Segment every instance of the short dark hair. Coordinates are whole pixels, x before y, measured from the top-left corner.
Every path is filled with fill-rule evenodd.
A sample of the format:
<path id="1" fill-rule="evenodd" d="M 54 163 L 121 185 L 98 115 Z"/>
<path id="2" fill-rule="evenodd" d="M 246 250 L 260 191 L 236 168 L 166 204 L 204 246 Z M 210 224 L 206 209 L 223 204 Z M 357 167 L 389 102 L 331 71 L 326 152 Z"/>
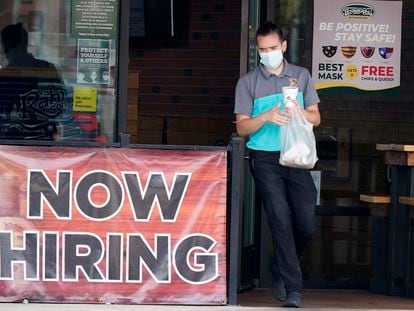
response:
<path id="1" fill-rule="evenodd" d="M 18 23 L 14 24 L 11 24 L 5 27 L 1 32 L 1 38 L 3 46 L 6 50 L 6 52 L 11 48 L 15 48 L 19 47 L 25 49 L 27 49 L 28 43 L 28 33 L 26 29 L 24 28 L 22 23 Z"/>
<path id="2" fill-rule="evenodd" d="M 286 31 L 283 30 L 282 27 L 279 26 L 275 24 L 270 21 L 266 21 L 259 27 L 256 33 L 256 40 L 257 42 L 257 37 L 262 36 L 266 36 L 273 33 L 277 35 L 281 41 L 281 42 L 286 41 Z"/>

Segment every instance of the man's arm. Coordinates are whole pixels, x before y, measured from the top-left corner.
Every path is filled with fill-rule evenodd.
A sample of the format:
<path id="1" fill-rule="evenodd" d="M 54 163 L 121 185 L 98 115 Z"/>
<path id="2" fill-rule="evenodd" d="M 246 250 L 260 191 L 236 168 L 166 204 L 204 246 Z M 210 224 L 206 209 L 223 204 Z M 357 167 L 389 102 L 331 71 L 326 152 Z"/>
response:
<path id="1" fill-rule="evenodd" d="M 314 127 L 316 127 L 320 124 L 321 120 L 321 118 L 319 110 L 319 106 L 318 104 L 314 104 L 304 109 L 301 106 L 297 101 L 294 101 L 297 109 L 299 109 L 303 114 L 305 118 L 308 122 L 312 123 Z M 292 112 L 287 108 L 290 114 L 292 114 Z"/>
<path id="2" fill-rule="evenodd" d="M 320 124 L 321 120 L 321 118 L 319 110 L 319 105 L 317 104 L 313 104 L 315 105 L 312 105 L 303 110 L 303 113 L 306 119 L 316 127 Z"/>
<path id="3" fill-rule="evenodd" d="M 305 82 L 305 88 L 303 91 L 304 100 L 306 103 L 310 103 L 305 109 L 301 108 L 299 104 L 298 105 L 300 109 L 302 109 L 304 115 L 306 119 L 316 127 L 321 123 L 321 117 L 319 111 L 319 98 L 316 90 L 311 76 L 308 70 L 306 69 L 301 73 L 306 75 L 304 78 Z"/>
<path id="4" fill-rule="evenodd" d="M 259 130 L 266 122 L 270 122 L 279 125 L 283 125 L 289 122 L 290 117 L 288 113 L 279 109 L 280 107 L 280 103 L 274 107 L 259 115 L 253 118 L 249 116 L 241 114 L 236 114 L 236 124 L 237 132 L 239 135 L 244 137 Z"/>

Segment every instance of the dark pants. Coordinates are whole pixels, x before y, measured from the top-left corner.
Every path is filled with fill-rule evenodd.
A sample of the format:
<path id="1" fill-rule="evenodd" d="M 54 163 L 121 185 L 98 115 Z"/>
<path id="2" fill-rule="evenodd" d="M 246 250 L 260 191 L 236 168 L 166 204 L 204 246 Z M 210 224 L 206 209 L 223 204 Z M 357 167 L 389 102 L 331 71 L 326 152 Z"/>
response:
<path id="1" fill-rule="evenodd" d="M 284 281 L 287 292 L 301 292 L 303 284 L 302 274 L 299 260 L 314 229 L 314 219 L 316 200 L 316 189 L 309 171 L 295 168 L 284 167 L 279 164 L 279 152 L 271 152 L 250 150 L 250 167 L 259 197 L 263 203 L 272 236 L 273 247 L 275 254 L 273 266 L 273 279 L 280 279 Z"/>

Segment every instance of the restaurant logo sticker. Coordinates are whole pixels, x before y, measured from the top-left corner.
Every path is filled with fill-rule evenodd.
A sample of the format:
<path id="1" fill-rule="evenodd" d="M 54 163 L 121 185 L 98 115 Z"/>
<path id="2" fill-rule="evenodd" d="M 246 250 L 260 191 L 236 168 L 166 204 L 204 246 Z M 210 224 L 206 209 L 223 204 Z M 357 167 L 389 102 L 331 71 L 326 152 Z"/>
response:
<path id="1" fill-rule="evenodd" d="M 354 4 L 349 4 L 343 7 L 342 6 L 341 13 L 342 15 L 348 18 L 361 19 L 366 19 L 375 15 L 375 11 L 374 8 L 369 5 L 360 3 L 352 3 Z"/>

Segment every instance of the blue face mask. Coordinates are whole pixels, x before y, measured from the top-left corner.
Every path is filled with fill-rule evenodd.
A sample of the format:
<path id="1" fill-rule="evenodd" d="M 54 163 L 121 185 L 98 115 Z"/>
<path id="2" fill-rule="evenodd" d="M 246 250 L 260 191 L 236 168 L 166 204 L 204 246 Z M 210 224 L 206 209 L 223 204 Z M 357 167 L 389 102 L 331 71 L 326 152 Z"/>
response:
<path id="1" fill-rule="evenodd" d="M 260 62 L 267 67 L 273 69 L 277 69 L 281 64 L 283 60 L 283 54 L 282 50 L 275 50 L 270 52 L 264 53 L 259 53 L 260 57 Z"/>

